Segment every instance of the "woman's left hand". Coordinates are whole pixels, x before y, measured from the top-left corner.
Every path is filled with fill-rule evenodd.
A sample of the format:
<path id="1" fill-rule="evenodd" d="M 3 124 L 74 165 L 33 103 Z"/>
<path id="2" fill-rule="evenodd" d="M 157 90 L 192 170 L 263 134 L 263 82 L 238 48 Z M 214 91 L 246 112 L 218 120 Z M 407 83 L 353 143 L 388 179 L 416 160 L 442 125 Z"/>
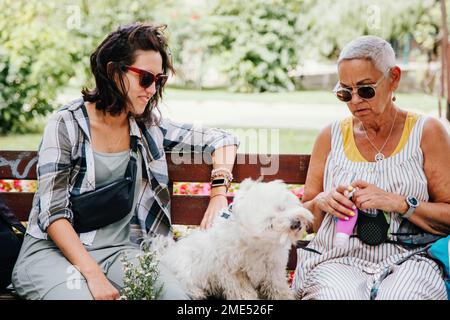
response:
<path id="1" fill-rule="evenodd" d="M 408 209 L 405 201 L 405 197 L 393 193 L 387 192 L 379 188 L 374 185 L 362 180 L 358 180 L 351 183 L 352 187 L 360 189 L 353 194 L 353 201 L 358 208 L 363 210 L 368 209 L 378 209 L 382 210 L 386 212 L 394 212 L 405 213 L 403 212 Z"/>
<path id="2" fill-rule="evenodd" d="M 215 196 L 211 198 L 207 209 L 202 220 L 200 227 L 200 229 L 206 229 L 210 227 L 211 227 L 213 221 L 220 210 L 227 207 L 228 205 L 228 201 L 225 195 L 220 194 Z"/>

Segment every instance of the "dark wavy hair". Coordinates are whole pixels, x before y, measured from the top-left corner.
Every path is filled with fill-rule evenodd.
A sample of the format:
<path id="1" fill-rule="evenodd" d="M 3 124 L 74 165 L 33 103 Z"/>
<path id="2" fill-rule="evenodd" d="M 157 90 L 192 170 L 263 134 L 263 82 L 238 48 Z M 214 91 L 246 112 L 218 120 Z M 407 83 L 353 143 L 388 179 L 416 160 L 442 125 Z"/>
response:
<path id="1" fill-rule="evenodd" d="M 96 103 L 96 109 L 108 112 L 112 115 L 118 115 L 126 109 L 127 105 L 131 103 L 127 95 L 127 90 L 123 79 L 124 72 L 121 67 L 124 65 L 132 65 L 136 60 L 135 52 L 138 50 L 150 50 L 159 52 L 162 58 L 162 66 L 164 74 L 168 74 L 169 70 L 173 73 L 175 73 L 172 63 L 167 39 L 163 33 L 166 28 L 166 25 L 153 26 L 153 25 L 141 23 L 135 23 L 127 25 L 121 26 L 107 36 L 90 57 L 91 70 L 96 84 L 94 89 L 83 88 L 81 92 L 84 100 L 92 103 Z M 160 88 L 150 100 L 144 112 L 137 120 L 142 121 L 153 121 L 152 116 L 152 111 L 157 108 L 159 100 L 162 99 L 163 88 Z"/>

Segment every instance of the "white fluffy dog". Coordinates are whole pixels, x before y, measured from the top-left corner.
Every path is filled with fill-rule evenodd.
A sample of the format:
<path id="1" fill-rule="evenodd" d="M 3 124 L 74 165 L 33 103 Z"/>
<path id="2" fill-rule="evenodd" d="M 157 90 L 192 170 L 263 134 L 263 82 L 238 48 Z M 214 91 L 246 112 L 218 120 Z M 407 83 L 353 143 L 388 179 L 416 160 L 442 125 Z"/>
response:
<path id="1" fill-rule="evenodd" d="M 168 245 L 162 252 L 161 261 L 185 287 L 188 295 L 195 299 L 204 299 L 211 297 L 226 299 L 293 299 L 294 295 L 287 282 L 286 267 L 290 248 L 299 238 L 304 229 L 313 219 L 312 214 L 302 206 L 297 197 L 289 191 L 282 181 L 274 181 L 267 183 L 258 182 L 246 179 L 241 184 L 232 206 L 232 211 L 229 215 L 223 212 L 216 218 L 211 228 L 204 231 L 198 230 L 174 243 Z M 158 250 L 155 246 L 161 245 L 162 241 L 154 241 L 153 250 Z"/>

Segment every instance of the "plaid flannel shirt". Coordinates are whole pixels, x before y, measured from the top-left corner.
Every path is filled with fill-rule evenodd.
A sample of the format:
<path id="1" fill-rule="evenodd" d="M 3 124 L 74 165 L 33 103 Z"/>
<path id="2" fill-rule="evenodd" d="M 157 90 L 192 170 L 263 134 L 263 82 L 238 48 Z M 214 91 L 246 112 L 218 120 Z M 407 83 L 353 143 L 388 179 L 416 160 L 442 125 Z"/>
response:
<path id="1" fill-rule="evenodd" d="M 88 117 L 82 97 L 64 106 L 52 116 L 46 126 L 39 150 L 39 158 L 37 167 L 38 185 L 29 219 L 27 233 L 36 238 L 47 239 L 47 228 L 53 221 L 64 218 L 73 223 L 73 214 L 70 203 L 70 195 L 78 195 L 95 189 L 95 180 L 94 159 L 91 141 Z M 163 117 L 159 124 L 146 124 L 142 132 L 134 119 L 130 116 L 130 135 L 138 136 L 138 145 L 143 157 L 145 168 L 134 215 L 131 222 L 132 240 L 136 242 L 147 234 L 169 234 L 171 230 L 170 203 L 170 192 L 168 188 L 168 170 L 166 160 L 166 152 L 178 150 L 203 152 L 210 156 L 218 148 L 228 145 L 239 145 L 237 138 L 222 130 L 203 127 L 190 124 L 177 124 Z M 80 240 L 87 245 L 91 245 L 94 239 L 96 230 L 80 234 Z"/>

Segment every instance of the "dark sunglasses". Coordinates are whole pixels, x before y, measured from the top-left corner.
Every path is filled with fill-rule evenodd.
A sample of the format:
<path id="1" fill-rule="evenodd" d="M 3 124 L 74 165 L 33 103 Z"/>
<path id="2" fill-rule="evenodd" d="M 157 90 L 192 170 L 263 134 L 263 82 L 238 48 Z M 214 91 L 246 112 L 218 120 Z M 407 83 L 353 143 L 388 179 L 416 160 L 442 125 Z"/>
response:
<path id="1" fill-rule="evenodd" d="M 338 81 L 333 91 L 336 95 L 338 99 L 344 102 L 351 102 L 353 93 L 353 88 L 356 88 L 356 94 L 363 99 L 369 99 L 373 98 L 376 94 L 376 88 L 381 82 L 385 76 L 384 74 L 375 84 L 360 85 L 353 87 L 342 87 Z"/>
<path id="2" fill-rule="evenodd" d="M 156 75 L 148 71 L 129 66 L 125 65 L 123 65 L 123 69 L 131 71 L 139 75 L 139 85 L 143 88 L 145 89 L 149 87 L 155 82 L 156 90 L 158 90 L 165 85 L 166 82 L 168 78 L 168 76 L 164 74 L 160 73 Z"/>

